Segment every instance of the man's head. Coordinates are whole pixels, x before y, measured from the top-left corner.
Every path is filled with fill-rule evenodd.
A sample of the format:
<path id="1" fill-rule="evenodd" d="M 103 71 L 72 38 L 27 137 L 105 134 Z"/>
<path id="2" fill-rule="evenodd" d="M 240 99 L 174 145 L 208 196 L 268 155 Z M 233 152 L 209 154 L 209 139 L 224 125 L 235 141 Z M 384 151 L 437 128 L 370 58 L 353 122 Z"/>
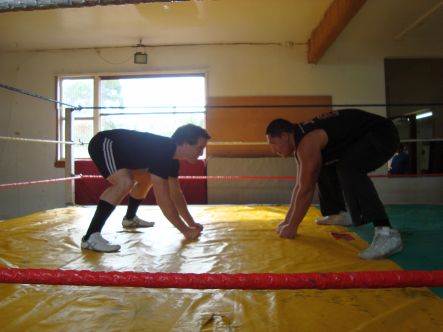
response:
<path id="1" fill-rule="evenodd" d="M 170 137 L 175 143 L 177 145 L 176 154 L 177 159 L 183 159 L 192 162 L 196 161 L 198 157 L 202 155 L 203 151 L 206 146 L 207 142 L 211 137 L 206 130 L 198 126 L 191 124 L 187 124 L 176 129 L 175 133 Z"/>
<path id="2" fill-rule="evenodd" d="M 286 120 L 282 119 L 275 119 L 267 125 L 266 134 L 268 142 L 271 146 L 273 152 L 282 157 L 287 157 L 291 155 L 294 151 L 295 147 L 294 134 L 294 125 L 290 122 Z"/>
<path id="3" fill-rule="evenodd" d="M 401 143 L 400 143 L 397 149 L 397 152 L 400 153 L 405 151 L 405 145 Z"/>

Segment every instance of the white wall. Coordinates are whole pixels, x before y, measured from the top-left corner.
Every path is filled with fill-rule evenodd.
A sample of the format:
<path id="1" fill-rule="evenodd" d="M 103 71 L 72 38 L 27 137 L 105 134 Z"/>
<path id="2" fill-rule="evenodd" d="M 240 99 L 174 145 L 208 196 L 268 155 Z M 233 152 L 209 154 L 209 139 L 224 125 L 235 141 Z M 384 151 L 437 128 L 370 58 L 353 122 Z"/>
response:
<path id="1" fill-rule="evenodd" d="M 164 47 L 148 49 L 149 61 L 148 65 L 133 65 L 132 60 L 133 49 L 106 49 L 99 52 L 92 50 L 64 51 L 0 54 L 0 82 L 55 99 L 55 77 L 59 74 L 109 73 L 144 72 L 148 73 L 193 71 L 197 70 L 208 73 L 208 96 L 312 95 L 333 95 L 333 103 L 381 103 L 385 102 L 383 63 L 384 53 L 371 54 L 367 49 L 360 51 L 349 47 L 339 48 L 345 41 L 338 40 L 319 65 L 309 65 L 306 61 L 306 48 L 302 46 L 289 47 L 271 46 L 220 46 Z M 31 97 L 0 89 L 0 136 L 10 136 L 55 139 L 56 127 L 55 108 L 53 104 Z M 0 183 L 61 177 L 65 171 L 54 167 L 55 147 L 49 144 L 7 142 L 0 140 Z M 0 190 L 0 217 L 9 218 L 40 210 L 64 206 L 64 184 L 48 184 Z M 384 115 L 385 109 L 376 108 L 369 110 Z"/>

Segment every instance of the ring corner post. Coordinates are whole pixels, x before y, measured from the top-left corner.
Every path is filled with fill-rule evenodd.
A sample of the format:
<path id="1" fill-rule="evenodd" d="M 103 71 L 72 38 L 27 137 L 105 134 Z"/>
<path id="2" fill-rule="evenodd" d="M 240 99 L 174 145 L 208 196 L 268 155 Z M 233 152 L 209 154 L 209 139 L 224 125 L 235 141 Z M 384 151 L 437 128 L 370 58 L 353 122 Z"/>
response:
<path id="1" fill-rule="evenodd" d="M 67 142 L 65 145 L 65 177 L 72 177 L 75 171 L 73 150 L 74 146 L 69 142 L 72 142 L 73 121 L 74 119 L 73 114 L 74 108 L 66 108 L 65 117 L 65 141 Z M 65 202 L 67 206 L 75 205 L 75 180 L 65 181 Z"/>

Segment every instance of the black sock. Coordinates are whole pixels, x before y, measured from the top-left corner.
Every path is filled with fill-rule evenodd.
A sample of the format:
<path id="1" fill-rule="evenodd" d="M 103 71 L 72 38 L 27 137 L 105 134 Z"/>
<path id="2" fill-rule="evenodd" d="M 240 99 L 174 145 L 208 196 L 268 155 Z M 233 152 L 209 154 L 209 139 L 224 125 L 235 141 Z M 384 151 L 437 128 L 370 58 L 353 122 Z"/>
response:
<path id="1" fill-rule="evenodd" d="M 391 229 L 391 225 L 388 219 L 382 219 L 378 220 L 374 220 L 373 223 L 374 227 L 390 227 Z"/>
<path id="2" fill-rule="evenodd" d="M 102 229 L 106 221 L 114 210 L 115 206 L 103 200 L 99 200 L 98 204 L 97 205 L 96 211 L 93 217 L 90 225 L 83 239 L 85 242 L 89 237 L 90 235 L 96 232 L 101 232 Z"/>
<path id="3" fill-rule="evenodd" d="M 134 218 L 139 207 L 143 200 L 144 199 L 136 199 L 130 196 L 129 196 L 127 212 L 125 218 L 129 219 L 133 219 Z"/>

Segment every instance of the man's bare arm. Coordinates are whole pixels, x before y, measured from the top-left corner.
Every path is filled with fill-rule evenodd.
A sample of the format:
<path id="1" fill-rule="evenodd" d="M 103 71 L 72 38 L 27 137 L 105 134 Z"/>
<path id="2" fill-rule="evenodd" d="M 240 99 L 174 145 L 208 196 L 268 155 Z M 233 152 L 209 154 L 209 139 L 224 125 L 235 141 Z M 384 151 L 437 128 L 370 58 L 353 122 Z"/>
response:
<path id="1" fill-rule="evenodd" d="M 195 228 L 189 228 L 181 218 L 173 202 L 170 197 L 169 186 L 168 181 L 151 173 L 151 179 L 153 186 L 155 196 L 158 204 L 164 215 L 187 239 L 196 239 L 200 234 L 200 230 Z"/>
<path id="2" fill-rule="evenodd" d="M 196 227 L 200 229 L 204 229 L 201 225 L 195 222 L 193 218 L 188 209 L 186 200 L 181 189 L 180 184 L 177 178 L 170 177 L 168 181 L 169 184 L 170 196 L 180 216 L 182 217 L 189 227 Z"/>
<path id="3" fill-rule="evenodd" d="M 299 167 L 297 167 L 297 171 L 296 182 L 293 188 L 291 196 L 289 208 L 284 220 L 281 224 L 278 225 L 277 229 L 277 233 L 280 233 L 280 231 L 283 226 L 288 224 L 290 220 L 290 216 L 294 213 L 295 207 L 295 205 L 291 203 L 295 200 L 295 196 L 298 190 L 299 169 Z"/>
<path id="4" fill-rule="evenodd" d="M 281 228 L 280 233 L 281 237 L 292 238 L 296 236 L 297 229 L 307 212 L 311 204 L 320 170 L 322 161 L 321 154 L 321 150 L 324 145 L 324 133 L 314 131 L 305 136 L 298 147 L 297 152 L 299 163 L 299 168 L 297 185 L 295 186 L 289 211 L 292 213 L 288 217 L 289 222 L 286 226 Z"/>

